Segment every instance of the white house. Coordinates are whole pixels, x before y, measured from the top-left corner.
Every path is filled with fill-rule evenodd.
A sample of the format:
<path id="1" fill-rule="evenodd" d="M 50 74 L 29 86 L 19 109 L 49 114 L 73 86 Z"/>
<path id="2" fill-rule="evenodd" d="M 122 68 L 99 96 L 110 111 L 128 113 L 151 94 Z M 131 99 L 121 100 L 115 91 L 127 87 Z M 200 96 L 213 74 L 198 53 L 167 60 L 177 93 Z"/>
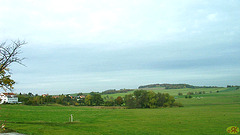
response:
<path id="1" fill-rule="evenodd" d="M 7 103 L 18 103 L 18 97 L 13 93 L 1 93 L 0 96 L 0 104 Z"/>

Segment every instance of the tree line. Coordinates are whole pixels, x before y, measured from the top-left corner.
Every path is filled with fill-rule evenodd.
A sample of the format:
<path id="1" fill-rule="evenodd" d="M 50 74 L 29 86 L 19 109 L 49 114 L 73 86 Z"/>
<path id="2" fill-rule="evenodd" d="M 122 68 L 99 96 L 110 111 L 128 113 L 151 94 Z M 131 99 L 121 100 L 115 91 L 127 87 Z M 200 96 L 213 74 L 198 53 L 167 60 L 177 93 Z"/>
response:
<path id="1" fill-rule="evenodd" d="M 139 86 L 138 89 L 150 88 L 161 87 L 165 87 L 165 89 L 175 89 L 190 88 L 217 88 L 217 86 L 195 86 L 187 84 L 151 84 L 147 85 Z"/>
<path id="2" fill-rule="evenodd" d="M 132 89 L 122 89 L 118 90 L 112 89 L 114 90 L 107 90 L 102 92 L 102 94 L 109 94 L 122 93 L 126 93 L 130 91 L 135 91 Z"/>
<path id="3" fill-rule="evenodd" d="M 164 107 L 168 107 L 177 106 L 182 107 L 184 106 L 180 103 L 175 102 L 175 98 L 167 93 L 156 93 L 152 91 L 138 90 L 136 92 L 135 90 L 133 94 L 124 95 L 126 96 L 124 98 L 127 109 L 128 108 L 153 108 Z"/>
<path id="4" fill-rule="evenodd" d="M 88 95 L 84 96 L 86 98 L 79 98 L 82 96 L 79 96 L 73 97 L 69 95 L 63 95 L 53 96 L 49 95 L 45 96 L 34 95 L 30 93 L 28 94 L 24 94 L 18 95 L 19 102 L 21 102 L 26 105 L 42 105 L 55 104 L 59 104 L 69 106 L 67 105 L 84 106 L 124 106 L 127 108 L 154 108 L 163 107 L 182 106 L 182 104 L 178 103 L 176 103 L 174 97 L 169 95 L 168 93 L 156 93 L 152 91 L 139 90 L 135 90 L 132 94 L 125 95 L 124 97 L 119 96 L 116 98 L 105 96 L 103 99 L 101 94 L 93 92 L 89 93 Z"/>

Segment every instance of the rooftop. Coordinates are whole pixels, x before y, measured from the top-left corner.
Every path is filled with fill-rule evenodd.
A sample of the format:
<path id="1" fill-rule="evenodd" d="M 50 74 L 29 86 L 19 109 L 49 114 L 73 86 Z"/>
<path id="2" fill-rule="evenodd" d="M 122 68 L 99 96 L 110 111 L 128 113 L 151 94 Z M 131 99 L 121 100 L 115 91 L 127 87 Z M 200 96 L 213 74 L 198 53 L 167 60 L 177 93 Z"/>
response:
<path id="1" fill-rule="evenodd" d="M 8 95 L 16 95 L 13 93 L 1 93 L 7 96 Z"/>

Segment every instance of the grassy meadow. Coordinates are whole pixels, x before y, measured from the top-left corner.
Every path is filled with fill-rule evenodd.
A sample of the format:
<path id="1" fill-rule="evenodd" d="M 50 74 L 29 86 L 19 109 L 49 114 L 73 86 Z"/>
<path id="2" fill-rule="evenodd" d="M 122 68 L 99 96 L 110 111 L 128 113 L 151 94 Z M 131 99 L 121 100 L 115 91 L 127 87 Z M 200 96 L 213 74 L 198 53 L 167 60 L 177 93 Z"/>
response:
<path id="1" fill-rule="evenodd" d="M 217 91 L 223 91 L 227 89 L 228 88 L 197 88 L 191 89 L 193 88 L 176 89 L 164 89 L 164 87 L 159 87 L 155 88 L 145 88 L 140 90 L 150 90 L 156 93 L 160 92 L 161 93 L 168 93 L 173 96 L 178 96 L 178 93 L 183 93 L 181 94 L 185 95 L 189 92 L 196 92 L 205 91 L 206 94 L 211 92 L 214 93 Z M 123 97 L 127 94 L 131 94 L 135 91 L 130 91 L 126 93 L 122 93 L 108 94 L 103 94 L 102 97 L 109 96 L 109 97 L 118 98 L 116 97 L 121 96 Z"/>
<path id="2" fill-rule="evenodd" d="M 168 90 L 162 89 L 156 89 L 152 91 L 168 93 L 177 97 L 176 102 L 181 102 L 185 107 L 162 108 L 152 109 L 114 109 L 108 108 L 100 109 L 96 107 L 86 107 L 64 106 L 57 105 L 47 106 L 37 106 L 15 105 L 1 105 L 0 116 L 1 114 L 0 120 L 2 121 L 6 120 L 6 126 L 7 128 L 20 133 L 29 134 L 89 134 L 96 135 L 107 134 L 121 135 L 125 134 L 129 135 L 134 134 L 145 135 L 169 135 L 176 135 L 180 134 L 195 135 L 213 134 L 222 135 L 227 135 L 226 128 L 230 126 L 240 126 L 240 89 L 236 90 L 235 88 L 206 88 L 202 89 L 181 89 L 183 90 L 175 89 Z M 185 95 L 187 92 L 202 91 L 206 91 L 206 94 L 195 95 L 190 99 L 183 96 L 176 96 L 179 91 Z M 74 123 L 69 123 L 70 114 L 73 114 L 74 119 Z M 119 95 L 123 96 L 124 92 Z M 217 90 L 221 92 L 216 93 Z M 114 94 L 112 95 L 116 96 L 118 95 Z"/>

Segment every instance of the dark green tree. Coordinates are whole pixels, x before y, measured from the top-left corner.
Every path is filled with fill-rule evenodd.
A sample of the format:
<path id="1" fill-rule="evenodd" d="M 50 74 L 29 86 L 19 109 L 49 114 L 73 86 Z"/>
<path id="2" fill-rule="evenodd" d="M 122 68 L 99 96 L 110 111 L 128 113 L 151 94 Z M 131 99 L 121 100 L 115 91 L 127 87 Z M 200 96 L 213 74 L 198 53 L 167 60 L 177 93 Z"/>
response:
<path id="1" fill-rule="evenodd" d="M 136 99 L 133 94 L 127 94 L 129 95 L 125 95 L 124 99 L 126 107 L 129 108 L 136 108 Z"/>
<path id="2" fill-rule="evenodd" d="M 149 103 L 148 99 L 149 101 L 147 91 L 143 90 L 136 90 L 135 92 L 134 90 L 134 95 L 136 99 L 136 107 L 139 108 L 147 108 L 148 106 L 148 101 Z"/>
<path id="3" fill-rule="evenodd" d="M 94 93 L 93 96 L 92 100 L 93 104 L 94 105 L 98 106 L 104 103 L 103 99 L 99 93 Z"/>
<path id="4" fill-rule="evenodd" d="M 156 94 L 157 106 L 163 106 L 166 101 L 166 98 L 164 93 L 158 93 Z"/>

